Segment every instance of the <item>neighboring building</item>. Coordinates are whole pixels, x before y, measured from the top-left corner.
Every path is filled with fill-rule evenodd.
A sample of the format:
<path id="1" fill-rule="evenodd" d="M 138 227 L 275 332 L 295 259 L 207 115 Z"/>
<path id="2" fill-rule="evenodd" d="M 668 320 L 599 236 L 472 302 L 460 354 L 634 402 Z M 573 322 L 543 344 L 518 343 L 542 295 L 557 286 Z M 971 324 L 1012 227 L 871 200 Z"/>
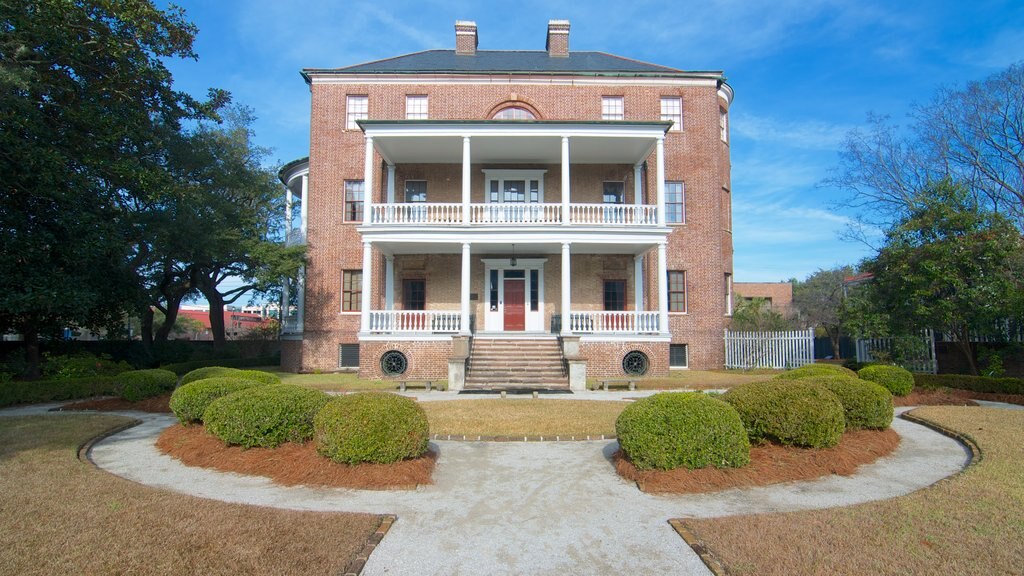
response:
<path id="1" fill-rule="evenodd" d="M 731 312 L 732 242 L 728 110 L 734 94 L 720 72 L 689 72 L 602 53 L 569 51 L 569 22 L 550 21 L 545 51 L 479 51 L 475 22 L 456 22 L 456 50 L 430 50 L 343 68 L 302 70 L 312 97 L 310 156 L 283 167 L 279 176 L 287 187 L 289 242 L 307 243 L 307 265 L 300 278 L 289 285 L 285 299 L 298 307 L 283 320 L 282 364 L 294 371 L 357 369 L 364 378 L 449 379 L 449 386 L 501 384 L 581 386 L 583 377 L 614 377 L 632 373 L 666 375 L 671 367 L 720 368 L 724 363 L 723 330 Z M 297 201 L 302 203 L 297 224 L 293 224 Z"/>
<path id="2" fill-rule="evenodd" d="M 225 338 L 230 339 L 244 339 L 248 332 L 265 324 L 269 319 L 261 313 L 245 312 L 233 310 L 226 310 L 223 312 L 225 331 Z M 194 306 L 182 306 L 178 313 L 178 319 L 187 318 L 196 321 L 201 326 L 200 330 L 181 335 L 181 339 L 204 341 L 213 340 L 209 308 Z"/>
<path id="3" fill-rule="evenodd" d="M 768 309 L 775 311 L 785 316 L 792 311 L 793 301 L 793 286 L 791 282 L 735 282 L 734 288 L 737 298 L 749 301 L 758 298 L 765 300 Z"/>

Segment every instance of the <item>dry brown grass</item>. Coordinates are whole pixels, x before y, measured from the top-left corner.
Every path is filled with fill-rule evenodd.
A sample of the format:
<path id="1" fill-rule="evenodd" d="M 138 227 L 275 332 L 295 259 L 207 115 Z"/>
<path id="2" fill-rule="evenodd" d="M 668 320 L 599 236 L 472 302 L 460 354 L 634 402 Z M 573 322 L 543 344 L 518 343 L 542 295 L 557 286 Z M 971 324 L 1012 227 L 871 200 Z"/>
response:
<path id="1" fill-rule="evenodd" d="M 1024 559 L 1024 474 L 1020 469 L 1024 454 L 1021 432 L 1024 428 L 1024 411 L 949 406 L 920 408 L 914 414 L 973 437 L 982 450 L 984 459 L 959 475 L 928 488 L 900 498 L 850 507 L 819 511 L 685 521 L 724 563 L 731 573 L 767 575 L 816 574 L 972 575 L 983 574 L 1020 574 Z"/>
<path id="2" fill-rule="evenodd" d="M 529 399 L 484 399 L 480 400 L 439 401 L 424 402 L 420 404 L 426 412 L 432 434 L 477 436 L 560 436 L 615 435 L 615 419 L 629 402 L 605 401 Z"/>
<path id="3" fill-rule="evenodd" d="M 75 458 L 77 447 L 86 440 L 127 421 L 120 417 L 96 415 L 64 415 L 0 419 L 0 550 L 0 574 L 338 574 L 379 523 L 379 516 L 364 514 L 300 512 L 216 502 L 145 487 L 109 474 Z"/>
<path id="4" fill-rule="evenodd" d="M 174 425 L 164 431 L 158 439 L 156 447 L 187 465 L 267 477 L 279 484 L 290 486 L 298 485 L 338 487 L 365 489 L 413 489 L 419 485 L 432 483 L 431 477 L 436 461 L 436 455 L 432 451 L 420 458 L 389 464 L 366 463 L 357 465 L 339 464 L 317 454 L 313 441 L 304 444 L 286 443 L 274 449 L 262 448 L 243 449 L 237 446 L 228 446 L 210 434 L 201 426 L 188 426 Z"/>
<path id="5" fill-rule="evenodd" d="M 646 378 L 638 381 L 638 388 L 645 390 L 678 389 L 698 390 L 719 389 L 727 388 L 744 383 L 769 380 L 781 372 L 774 370 L 730 370 L 710 371 L 688 370 L 677 370 L 671 372 L 669 376 L 664 378 Z"/>
<path id="6" fill-rule="evenodd" d="M 615 454 L 616 471 L 622 476 L 637 483 L 644 492 L 681 494 L 709 492 L 738 487 L 761 486 L 783 482 L 811 479 L 833 474 L 848 476 L 854 473 L 858 467 L 892 453 L 899 444 L 899 436 L 892 429 L 880 430 L 858 430 L 845 433 L 837 446 L 824 449 L 812 449 L 766 444 L 752 447 L 749 464 L 745 467 L 720 469 L 712 467 L 694 470 L 683 468 L 665 471 L 657 470 L 640 471 L 620 451 Z"/>

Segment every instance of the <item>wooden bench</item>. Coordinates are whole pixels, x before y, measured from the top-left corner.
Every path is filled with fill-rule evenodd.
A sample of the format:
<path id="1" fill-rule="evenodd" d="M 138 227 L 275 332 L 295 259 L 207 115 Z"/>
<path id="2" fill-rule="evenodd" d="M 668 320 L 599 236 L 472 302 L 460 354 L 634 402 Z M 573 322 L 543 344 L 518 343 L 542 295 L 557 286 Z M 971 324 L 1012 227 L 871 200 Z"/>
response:
<path id="1" fill-rule="evenodd" d="M 404 393 L 408 387 L 421 387 L 425 389 L 425 391 L 430 392 L 434 387 L 434 381 L 426 380 L 410 380 L 406 381 L 399 381 L 399 390 Z M 442 383 L 435 387 L 439 390 L 443 390 L 444 386 Z"/>
<path id="2" fill-rule="evenodd" d="M 612 387 L 619 387 L 626 388 L 630 391 L 636 391 L 636 379 L 607 379 L 601 381 L 600 387 L 607 392 Z"/>

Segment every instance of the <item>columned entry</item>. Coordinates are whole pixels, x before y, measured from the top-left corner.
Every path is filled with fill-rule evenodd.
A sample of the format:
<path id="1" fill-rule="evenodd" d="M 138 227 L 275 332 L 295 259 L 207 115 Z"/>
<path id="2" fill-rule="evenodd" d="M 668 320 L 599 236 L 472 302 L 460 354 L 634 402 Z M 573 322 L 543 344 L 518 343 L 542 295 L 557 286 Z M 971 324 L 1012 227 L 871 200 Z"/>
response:
<path id="1" fill-rule="evenodd" d="M 483 260 L 485 270 L 483 291 L 485 312 L 482 330 L 488 332 L 548 332 L 544 316 L 544 269 L 547 258 L 518 258 L 514 266 L 509 258 L 485 258 Z"/>

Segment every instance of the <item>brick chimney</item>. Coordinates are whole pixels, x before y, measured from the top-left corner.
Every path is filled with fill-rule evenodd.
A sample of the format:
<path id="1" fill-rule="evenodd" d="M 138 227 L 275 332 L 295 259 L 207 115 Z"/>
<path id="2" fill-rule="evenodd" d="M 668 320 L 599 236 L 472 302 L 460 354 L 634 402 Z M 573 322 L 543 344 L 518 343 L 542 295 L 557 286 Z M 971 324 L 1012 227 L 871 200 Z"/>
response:
<path id="1" fill-rule="evenodd" d="M 458 20 L 455 23 L 456 39 L 456 55 L 475 55 L 478 44 L 477 27 L 475 21 L 466 21 Z"/>
<path id="2" fill-rule="evenodd" d="M 567 20 L 549 20 L 547 34 L 546 49 L 550 57 L 569 57 L 569 36 L 570 22 Z"/>

